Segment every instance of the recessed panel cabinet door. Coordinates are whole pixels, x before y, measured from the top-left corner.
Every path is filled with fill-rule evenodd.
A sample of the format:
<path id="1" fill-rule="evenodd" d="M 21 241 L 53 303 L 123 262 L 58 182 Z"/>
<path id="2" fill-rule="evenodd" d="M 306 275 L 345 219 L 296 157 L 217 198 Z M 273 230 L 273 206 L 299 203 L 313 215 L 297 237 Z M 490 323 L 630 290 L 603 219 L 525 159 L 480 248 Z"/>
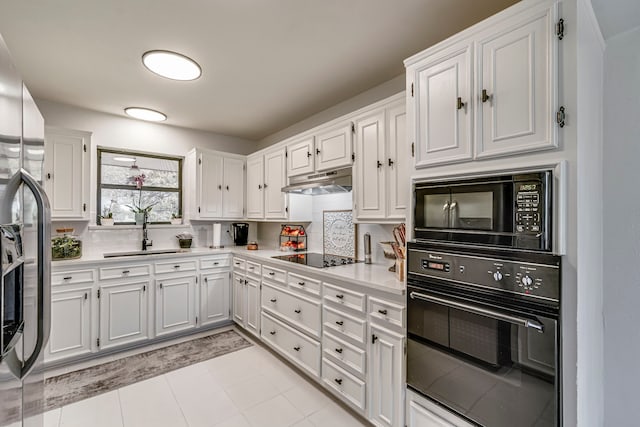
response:
<path id="1" fill-rule="evenodd" d="M 264 185 L 264 163 L 263 156 L 261 155 L 247 159 L 247 218 L 264 218 L 264 196 L 265 192 Z M 282 172 L 284 175 L 284 168 Z"/>
<path id="2" fill-rule="evenodd" d="M 246 309 L 246 329 L 258 336 L 260 335 L 260 285 L 258 281 L 250 279 L 246 279 L 246 288 L 245 290 L 247 294 L 246 297 L 247 304 Z"/>
<path id="3" fill-rule="evenodd" d="M 149 339 L 147 314 L 148 308 L 149 280 L 115 285 L 102 285 L 99 290 L 100 294 L 100 349 L 102 350 L 121 345 Z"/>
<path id="4" fill-rule="evenodd" d="M 357 146 L 356 165 L 356 178 L 357 182 L 356 201 L 357 218 L 362 219 L 379 219 L 385 217 L 385 155 L 385 118 L 384 109 L 371 115 L 360 118 L 356 122 L 356 142 Z"/>
<path id="5" fill-rule="evenodd" d="M 230 286 L 229 279 L 229 273 L 215 273 L 203 275 L 200 284 L 200 326 L 204 326 L 209 324 L 228 319 L 229 317 L 229 291 Z"/>
<path id="6" fill-rule="evenodd" d="M 45 361 L 50 361 L 83 354 L 91 352 L 91 302 L 92 288 L 77 289 L 60 291 L 54 290 L 51 296 L 51 332 L 45 355 Z"/>
<path id="7" fill-rule="evenodd" d="M 488 37 L 477 43 L 478 55 L 478 122 L 477 157 L 485 157 L 555 147 L 557 142 L 554 136 L 553 114 L 554 96 L 555 90 L 552 86 L 554 65 L 552 39 L 552 9 L 549 9 L 498 33 L 494 32 Z"/>
<path id="8" fill-rule="evenodd" d="M 244 159 L 224 158 L 223 201 L 223 217 L 228 218 L 242 218 L 244 215 L 244 190 L 245 186 L 244 179 Z"/>
<path id="9" fill-rule="evenodd" d="M 156 335 L 159 336 L 174 332 L 195 328 L 196 324 L 195 293 L 195 276 L 192 276 L 167 279 L 156 279 Z"/>
<path id="10" fill-rule="evenodd" d="M 265 168 L 265 218 L 272 219 L 282 219 L 286 218 L 286 194 L 280 190 L 286 185 L 286 159 L 284 149 L 265 154 L 264 158 Z"/>
<path id="11" fill-rule="evenodd" d="M 233 290 L 233 321 L 239 325 L 239 326 L 245 327 L 246 299 L 246 294 L 245 290 L 244 277 L 235 273 L 232 280 Z"/>
<path id="12" fill-rule="evenodd" d="M 404 379 L 402 373 L 404 345 L 404 336 L 395 333 L 371 324 L 370 330 L 371 334 L 369 357 L 371 370 L 369 375 L 370 405 L 370 419 L 374 421 L 376 425 L 393 427 L 404 425 L 403 420 L 404 403 L 403 398 L 403 389 Z"/>
<path id="13" fill-rule="evenodd" d="M 223 175 L 223 157 L 206 152 L 202 152 L 199 157 L 198 162 L 198 171 L 199 175 L 198 184 L 198 197 L 197 216 L 200 218 L 218 218 L 222 217 Z"/>
<path id="14" fill-rule="evenodd" d="M 352 162 L 351 158 L 352 154 L 352 134 L 351 123 L 329 130 L 316 136 L 316 145 L 315 168 L 318 172 L 330 169 L 345 167 L 351 166 Z"/>
<path id="15" fill-rule="evenodd" d="M 411 155 L 409 151 L 409 147 L 406 130 L 406 109 L 404 104 L 387 110 L 387 117 L 388 123 L 387 127 L 388 135 L 386 161 L 388 189 L 387 202 L 387 218 L 396 218 L 400 220 L 405 219 L 409 193 L 407 186 L 409 179 L 409 163 Z"/>
<path id="16" fill-rule="evenodd" d="M 315 156 L 314 143 L 314 136 L 309 136 L 297 142 L 292 143 L 287 146 L 288 153 L 287 172 L 288 177 L 306 174 L 310 174 L 314 172 L 314 160 Z"/>
<path id="17" fill-rule="evenodd" d="M 416 167 L 461 161 L 472 158 L 472 129 L 471 72 L 471 46 L 465 45 L 452 50 L 417 69 L 415 78 L 416 90 L 415 121 L 416 127 Z"/>

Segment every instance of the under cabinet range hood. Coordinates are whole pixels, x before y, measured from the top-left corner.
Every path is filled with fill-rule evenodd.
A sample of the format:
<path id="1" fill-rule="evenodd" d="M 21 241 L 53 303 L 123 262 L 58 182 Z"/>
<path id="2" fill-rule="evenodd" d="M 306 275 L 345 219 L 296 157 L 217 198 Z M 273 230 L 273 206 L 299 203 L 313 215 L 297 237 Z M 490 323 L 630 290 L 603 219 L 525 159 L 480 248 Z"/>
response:
<path id="1" fill-rule="evenodd" d="M 347 168 L 340 169 L 309 175 L 291 177 L 289 181 L 289 185 L 281 188 L 282 192 L 310 195 L 320 195 L 352 191 L 352 176 L 351 167 Z"/>

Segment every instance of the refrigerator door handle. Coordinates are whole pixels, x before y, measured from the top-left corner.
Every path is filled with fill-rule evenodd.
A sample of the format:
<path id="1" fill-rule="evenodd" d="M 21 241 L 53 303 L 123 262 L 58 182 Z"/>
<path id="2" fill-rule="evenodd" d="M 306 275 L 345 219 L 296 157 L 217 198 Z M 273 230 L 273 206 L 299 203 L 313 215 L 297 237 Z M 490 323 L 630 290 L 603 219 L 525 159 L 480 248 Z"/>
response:
<path id="1" fill-rule="evenodd" d="M 33 353 L 23 362 L 19 378 L 25 378 L 33 368 L 49 338 L 50 328 L 50 317 L 51 295 L 50 291 L 51 275 L 50 267 L 51 259 L 51 253 L 48 246 L 51 234 L 51 215 L 49 201 L 43 189 L 34 177 L 22 168 L 8 181 L 5 193 L 5 199 L 0 211 L 0 220 L 7 222 L 11 221 L 11 212 L 12 200 L 18 192 L 21 184 L 25 185 L 33 194 L 38 209 L 37 220 L 37 272 L 38 284 L 37 288 L 38 296 L 37 304 L 38 318 L 36 343 Z"/>

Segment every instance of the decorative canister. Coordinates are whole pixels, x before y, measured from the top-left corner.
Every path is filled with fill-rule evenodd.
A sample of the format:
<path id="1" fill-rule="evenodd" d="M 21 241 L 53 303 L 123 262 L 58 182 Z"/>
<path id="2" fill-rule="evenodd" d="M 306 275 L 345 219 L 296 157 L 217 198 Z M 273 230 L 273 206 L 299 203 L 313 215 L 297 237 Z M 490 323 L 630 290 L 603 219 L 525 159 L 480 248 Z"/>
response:
<path id="1" fill-rule="evenodd" d="M 52 260 L 60 260 L 77 259 L 82 256 L 82 243 L 80 239 L 72 234 L 74 230 L 73 228 L 60 228 L 55 231 L 59 234 L 51 239 L 52 249 Z"/>

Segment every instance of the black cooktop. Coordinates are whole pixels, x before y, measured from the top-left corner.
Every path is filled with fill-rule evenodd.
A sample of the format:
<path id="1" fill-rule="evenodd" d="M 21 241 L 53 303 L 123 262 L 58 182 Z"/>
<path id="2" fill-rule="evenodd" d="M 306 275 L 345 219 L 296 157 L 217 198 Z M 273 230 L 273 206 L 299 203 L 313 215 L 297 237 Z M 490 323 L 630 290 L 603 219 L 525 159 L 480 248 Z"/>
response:
<path id="1" fill-rule="evenodd" d="M 273 256 L 273 258 L 318 268 L 325 268 L 335 266 L 352 264 L 360 261 L 356 260 L 353 258 L 335 255 L 328 255 L 317 253 L 304 253 L 302 254 L 296 254 L 277 256 Z"/>

